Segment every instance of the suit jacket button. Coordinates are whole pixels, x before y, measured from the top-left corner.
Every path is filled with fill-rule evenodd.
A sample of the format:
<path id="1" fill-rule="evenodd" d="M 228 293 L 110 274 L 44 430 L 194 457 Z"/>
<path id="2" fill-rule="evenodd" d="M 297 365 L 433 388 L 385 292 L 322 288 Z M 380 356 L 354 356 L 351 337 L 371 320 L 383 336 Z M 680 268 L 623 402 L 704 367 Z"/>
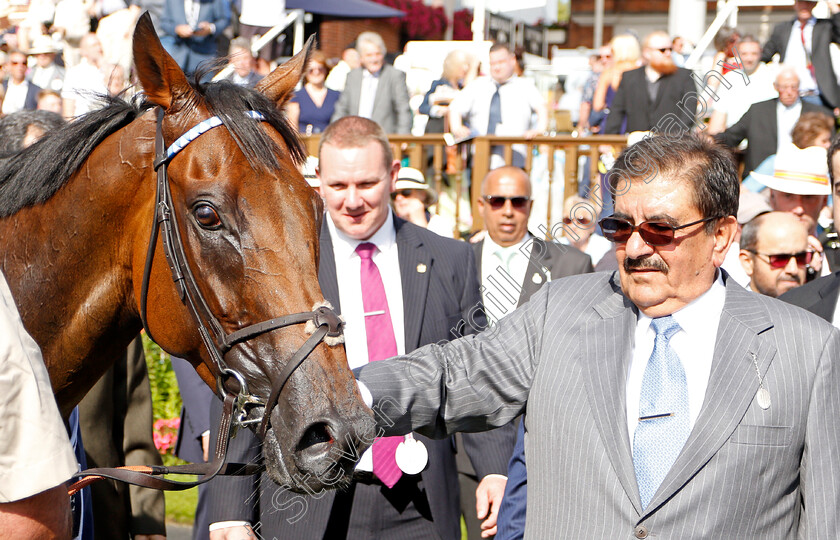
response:
<path id="1" fill-rule="evenodd" d="M 639 525 L 635 528 L 634 533 L 635 537 L 639 539 L 643 539 L 647 538 L 648 534 L 648 530 L 645 526 L 641 525 Z"/>

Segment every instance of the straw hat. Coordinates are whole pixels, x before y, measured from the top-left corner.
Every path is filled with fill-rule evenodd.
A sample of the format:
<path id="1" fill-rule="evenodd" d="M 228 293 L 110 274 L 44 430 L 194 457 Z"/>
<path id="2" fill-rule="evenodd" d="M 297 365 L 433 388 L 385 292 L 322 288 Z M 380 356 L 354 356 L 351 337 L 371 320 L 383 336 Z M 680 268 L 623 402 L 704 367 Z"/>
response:
<path id="1" fill-rule="evenodd" d="M 53 53 L 54 54 L 58 52 L 57 48 L 55 46 L 53 41 L 49 36 L 43 35 L 38 35 L 33 40 L 32 45 L 28 51 L 29 56 L 30 55 Z"/>
<path id="2" fill-rule="evenodd" d="M 414 168 L 408 167 L 402 167 L 399 171 L 395 187 L 395 191 L 407 190 L 422 190 L 426 192 L 426 197 L 425 206 L 434 205 L 437 200 L 437 195 L 434 189 L 428 185 L 422 172 Z"/>
<path id="3" fill-rule="evenodd" d="M 783 147 L 776 155 L 773 176 L 753 172 L 752 176 L 769 188 L 786 193 L 804 195 L 829 195 L 831 190 L 828 172 L 827 153 L 825 148 L 816 146 L 800 149 L 792 143 Z"/>

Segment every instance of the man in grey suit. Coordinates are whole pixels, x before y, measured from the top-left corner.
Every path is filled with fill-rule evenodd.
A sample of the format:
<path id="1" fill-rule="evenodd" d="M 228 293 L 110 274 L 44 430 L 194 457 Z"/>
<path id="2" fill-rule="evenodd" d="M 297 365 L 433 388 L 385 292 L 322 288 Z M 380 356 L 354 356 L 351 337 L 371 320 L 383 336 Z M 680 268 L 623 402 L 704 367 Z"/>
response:
<path id="1" fill-rule="evenodd" d="M 386 48 L 382 37 L 374 32 L 362 32 L 357 39 L 357 49 L 360 55 L 361 67 L 353 69 L 347 76 L 345 87 L 336 105 L 332 118 L 333 122 L 345 116 L 359 116 L 370 119 L 377 123 L 388 133 L 410 133 L 412 120 L 405 74 L 385 63 Z"/>
<path id="2" fill-rule="evenodd" d="M 406 359 L 378 362 L 356 369 L 360 385 L 374 404 L 394 403 L 384 434 L 397 434 L 413 429 L 434 436 L 501 426 L 525 410 L 525 449 L 530 475 L 525 538 L 571 537 L 576 538 L 835 538 L 840 500 L 838 477 L 840 386 L 840 332 L 822 320 L 794 306 L 744 290 L 719 268 L 735 235 L 739 188 L 736 170 L 726 150 L 693 135 L 661 136 L 647 138 L 623 152 L 608 176 L 615 196 L 615 215 L 600 222 L 605 235 L 617 244 L 618 273 L 575 276 L 548 283 L 525 305 L 482 334 L 420 349 Z"/>

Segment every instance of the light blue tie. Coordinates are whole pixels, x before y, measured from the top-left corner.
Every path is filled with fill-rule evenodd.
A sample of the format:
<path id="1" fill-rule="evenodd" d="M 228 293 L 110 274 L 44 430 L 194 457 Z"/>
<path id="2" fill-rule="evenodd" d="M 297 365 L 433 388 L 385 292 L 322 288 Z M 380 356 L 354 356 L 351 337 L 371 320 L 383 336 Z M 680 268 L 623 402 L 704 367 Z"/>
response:
<path id="1" fill-rule="evenodd" d="M 669 343 L 672 336 L 681 329 L 678 323 L 670 316 L 653 319 L 651 325 L 656 333 L 654 348 L 644 374 L 641 389 L 639 412 L 639 422 L 634 434 L 633 457 L 642 506 L 646 508 L 681 451 L 690 433 L 688 393 L 685 372 L 681 361 Z"/>

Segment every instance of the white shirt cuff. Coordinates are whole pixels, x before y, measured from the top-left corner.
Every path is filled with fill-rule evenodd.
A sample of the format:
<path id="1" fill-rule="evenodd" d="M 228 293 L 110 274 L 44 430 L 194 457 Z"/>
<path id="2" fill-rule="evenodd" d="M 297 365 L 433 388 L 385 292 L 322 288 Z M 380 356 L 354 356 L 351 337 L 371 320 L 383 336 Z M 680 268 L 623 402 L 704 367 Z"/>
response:
<path id="1" fill-rule="evenodd" d="M 506 475 L 498 474 L 486 474 L 482 479 L 482 480 L 485 478 L 496 477 L 501 478 L 507 480 L 507 476 Z"/>
<path id="2" fill-rule="evenodd" d="M 373 400 L 372 395 L 370 391 L 365 384 L 357 379 L 356 382 L 363 401 L 368 408 L 372 408 L 373 404 Z"/>
<path id="3" fill-rule="evenodd" d="M 209 525 L 209 532 L 226 528 L 239 527 L 246 527 L 250 526 L 250 523 L 246 521 L 226 521 L 220 522 L 213 523 Z"/>

